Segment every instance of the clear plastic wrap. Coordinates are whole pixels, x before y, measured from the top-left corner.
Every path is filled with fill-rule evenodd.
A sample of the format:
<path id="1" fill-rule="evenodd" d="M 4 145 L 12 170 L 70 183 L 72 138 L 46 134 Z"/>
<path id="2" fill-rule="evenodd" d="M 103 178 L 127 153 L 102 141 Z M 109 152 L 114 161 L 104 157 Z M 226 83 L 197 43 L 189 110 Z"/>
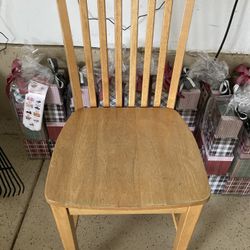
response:
<path id="1" fill-rule="evenodd" d="M 219 90 L 221 82 L 222 82 L 228 77 L 229 71 L 228 65 L 223 61 L 214 60 L 214 58 L 210 57 L 207 54 L 204 53 L 200 54 L 199 53 L 199 57 L 196 61 L 190 68 L 189 72 L 188 73 L 188 77 L 189 77 L 194 80 L 197 79 L 197 80 L 205 82 L 209 84 L 213 90 Z"/>
<path id="2" fill-rule="evenodd" d="M 249 118 L 250 116 L 250 85 L 245 85 L 243 86 L 238 88 L 232 96 L 228 106 L 228 112 L 231 108 L 231 110 L 236 110 L 241 113 L 245 113 Z"/>
<path id="3" fill-rule="evenodd" d="M 24 101 L 25 95 L 28 91 L 29 80 L 33 80 L 41 82 L 39 83 L 50 84 L 54 82 L 54 76 L 51 70 L 47 67 L 40 64 L 41 61 L 45 56 L 32 46 L 24 46 L 21 50 L 21 57 L 13 61 L 12 65 L 12 69 L 7 79 L 7 83 L 6 90 L 8 97 L 11 91 L 17 103 L 23 103 Z"/>

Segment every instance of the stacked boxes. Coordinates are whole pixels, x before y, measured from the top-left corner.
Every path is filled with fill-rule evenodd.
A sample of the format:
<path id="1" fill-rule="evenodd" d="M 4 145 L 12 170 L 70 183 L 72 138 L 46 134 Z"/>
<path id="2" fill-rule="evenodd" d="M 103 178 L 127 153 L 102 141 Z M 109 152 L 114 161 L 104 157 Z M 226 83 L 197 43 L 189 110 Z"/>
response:
<path id="1" fill-rule="evenodd" d="M 234 152 L 235 148 L 238 143 L 238 135 L 241 129 L 242 125 L 242 121 L 237 118 L 234 113 L 227 109 L 228 104 L 230 96 L 215 96 L 210 97 L 207 103 L 200 129 L 196 136 L 197 136 L 197 141 L 201 151 L 204 162 L 205 167 L 209 177 L 213 179 L 217 176 L 225 185 L 228 181 L 228 171 L 234 159 Z M 220 192 L 223 193 L 223 189 L 220 187 Z M 219 193 L 217 190 L 216 193 Z"/>
<path id="2" fill-rule="evenodd" d="M 15 100 L 14 96 L 11 95 L 11 102 L 18 121 L 19 125 L 24 137 L 23 141 L 27 154 L 30 159 L 49 159 L 50 157 L 50 150 L 48 144 L 48 136 L 45 125 L 43 123 L 41 130 L 39 131 L 32 131 L 25 127 L 24 126 L 22 122 L 23 118 L 24 103 L 17 103 Z"/>
<path id="3" fill-rule="evenodd" d="M 226 186 L 223 193 L 226 194 L 248 195 L 250 194 L 250 142 L 250 132 L 249 134 L 245 128 L 242 133 L 238 147 L 235 151 L 235 157 L 229 171 L 230 177 Z"/>

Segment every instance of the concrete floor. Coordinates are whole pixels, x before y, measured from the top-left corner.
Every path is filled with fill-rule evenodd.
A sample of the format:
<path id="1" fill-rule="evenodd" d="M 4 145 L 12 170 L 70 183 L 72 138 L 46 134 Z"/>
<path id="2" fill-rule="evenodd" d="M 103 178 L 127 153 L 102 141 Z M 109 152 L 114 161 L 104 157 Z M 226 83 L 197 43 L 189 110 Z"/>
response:
<path id="1" fill-rule="evenodd" d="M 11 120 L 2 120 L 0 122 L 0 144 L 6 153 L 25 184 L 26 189 L 24 194 L 14 198 L 0 199 L 0 250 L 17 249 L 25 250 L 54 249 L 62 249 L 62 247 L 51 212 L 45 201 L 43 192 L 49 161 L 33 160 L 28 160 L 22 145 L 21 136 L 18 132 L 18 126 Z M 152 215 L 140 216 L 93 216 L 81 217 L 78 226 L 77 233 L 80 249 L 101 250 L 123 250 L 127 249 L 138 250 L 152 249 L 153 250 L 170 249 L 174 238 L 175 230 L 170 216 Z M 204 209 L 193 237 L 190 243 L 189 249 L 202 249 L 206 250 L 217 249 L 233 250 L 250 249 L 250 197 L 241 197 L 213 195 Z"/>

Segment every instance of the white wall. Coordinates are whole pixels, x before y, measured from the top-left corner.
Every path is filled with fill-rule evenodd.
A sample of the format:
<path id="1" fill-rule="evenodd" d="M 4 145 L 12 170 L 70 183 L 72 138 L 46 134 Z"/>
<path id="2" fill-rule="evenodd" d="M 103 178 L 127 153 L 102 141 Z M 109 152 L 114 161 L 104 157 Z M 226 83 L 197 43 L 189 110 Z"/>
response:
<path id="1" fill-rule="evenodd" d="M 10 43 L 26 43 L 39 44 L 58 45 L 62 44 L 61 32 L 59 27 L 59 23 L 56 6 L 56 0 L 0 0 L 0 31 L 4 32 L 10 39 Z M 234 1 L 235 0 L 196 0 L 194 14 L 187 49 L 193 51 L 203 51 L 212 52 L 217 50 L 224 34 Z M 237 9 L 229 35 L 222 52 L 241 53 L 250 53 L 250 0 L 240 0 Z M 180 27 L 180 22 L 178 18 L 182 16 L 184 0 L 174 0 L 174 7 L 175 13 L 172 19 L 172 23 L 170 43 L 170 49 L 175 49 Z M 81 37 L 79 19 L 79 15 L 77 7 L 77 0 L 68 0 L 69 10 L 71 19 L 75 45 L 81 45 Z M 160 27 L 163 11 L 161 10 L 156 13 L 156 26 L 154 46 L 159 46 L 159 35 Z M 130 1 L 124 0 L 123 24 L 126 26 L 130 24 Z M 98 31 L 97 21 L 91 21 L 92 41 L 92 46 L 98 46 L 98 41 L 97 37 Z M 145 38 L 145 31 L 146 17 L 140 21 L 139 32 L 139 44 L 142 45 Z M 106 0 L 107 10 L 107 16 L 113 17 L 113 0 Z M 109 43 L 110 47 L 114 44 L 112 34 L 114 26 L 108 22 Z M 90 12 L 93 16 L 97 16 L 95 9 L 96 0 L 89 0 L 89 8 Z M 146 13 L 147 4 L 147 0 L 140 0 L 140 14 Z M 123 33 L 124 44 L 128 46 L 130 29 Z M 161 4 L 163 0 L 157 0 L 157 7 Z M 0 35 L 0 43 L 5 41 Z"/>

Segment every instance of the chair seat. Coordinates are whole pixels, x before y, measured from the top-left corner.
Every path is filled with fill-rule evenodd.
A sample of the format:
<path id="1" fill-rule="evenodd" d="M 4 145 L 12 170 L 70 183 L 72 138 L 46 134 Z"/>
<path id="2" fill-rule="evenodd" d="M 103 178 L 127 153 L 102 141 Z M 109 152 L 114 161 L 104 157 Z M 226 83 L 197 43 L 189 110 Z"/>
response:
<path id="1" fill-rule="evenodd" d="M 165 208 L 203 204 L 210 197 L 207 175 L 194 137 L 178 113 L 172 109 L 162 108 L 88 108 L 74 112 L 66 123 L 57 141 L 50 165 L 46 183 L 45 194 L 47 201 L 51 204 L 74 208 L 91 209 L 142 209 Z"/>

